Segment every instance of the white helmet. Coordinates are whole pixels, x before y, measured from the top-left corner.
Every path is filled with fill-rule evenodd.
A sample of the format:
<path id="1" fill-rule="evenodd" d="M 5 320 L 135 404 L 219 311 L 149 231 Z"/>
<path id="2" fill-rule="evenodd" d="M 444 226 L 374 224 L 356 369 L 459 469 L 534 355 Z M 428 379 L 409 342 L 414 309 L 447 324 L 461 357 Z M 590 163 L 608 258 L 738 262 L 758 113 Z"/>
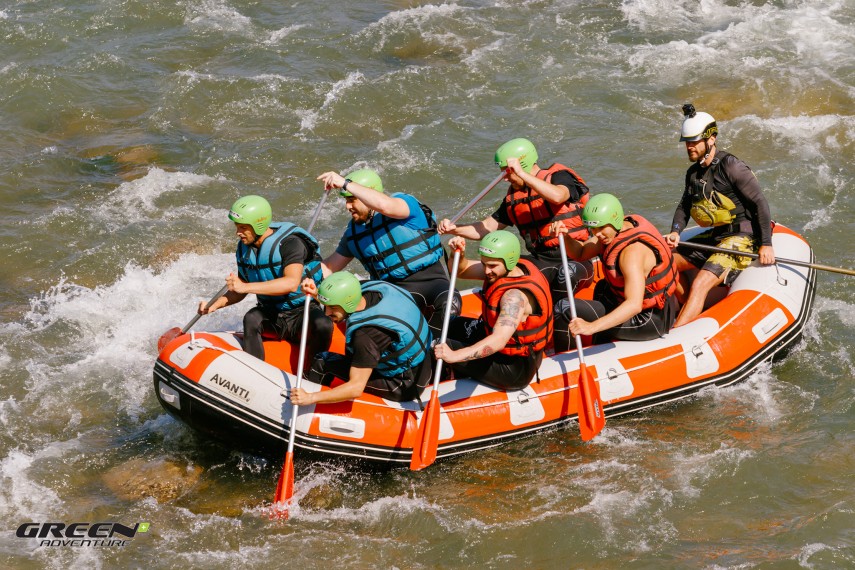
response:
<path id="1" fill-rule="evenodd" d="M 687 103 L 682 107 L 685 118 L 682 124 L 680 142 L 705 140 L 717 134 L 718 131 L 715 119 L 709 114 L 704 112 L 696 112 L 694 107 L 691 103 Z"/>

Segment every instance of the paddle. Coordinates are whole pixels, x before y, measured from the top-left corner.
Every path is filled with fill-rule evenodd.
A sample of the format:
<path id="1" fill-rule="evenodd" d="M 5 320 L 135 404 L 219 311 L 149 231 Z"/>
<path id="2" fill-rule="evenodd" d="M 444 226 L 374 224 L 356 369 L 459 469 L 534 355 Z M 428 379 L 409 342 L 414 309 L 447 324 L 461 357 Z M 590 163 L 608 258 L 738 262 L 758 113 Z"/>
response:
<path id="1" fill-rule="evenodd" d="M 488 193 L 500 182 L 504 179 L 506 172 L 503 170 L 500 174 L 477 195 L 457 214 L 449 221 L 454 224 L 473 207 Z"/>
<path id="2" fill-rule="evenodd" d="M 438 359 L 436 366 L 430 400 L 423 414 L 421 424 L 415 436 L 410 467 L 412 471 L 418 471 L 432 464 L 436 459 L 438 444 L 440 417 L 440 407 L 438 399 L 438 388 L 444 360 Z M 452 267 L 449 290 L 439 344 L 446 342 L 460 257 L 460 250 L 455 250 Z"/>
<path id="3" fill-rule="evenodd" d="M 796 260 L 780 258 L 776 258 L 776 263 L 810 268 L 849 275 L 855 275 L 855 270 L 847 269 Z M 680 241 L 678 245 L 694 249 L 709 251 L 717 253 L 733 254 L 754 259 L 760 258 L 758 254 L 749 252 L 745 252 L 686 241 Z"/>
<path id="4" fill-rule="evenodd" d="M 274 498 L 273 513 L 277 518 L 288 518 L 288 503 L 293 496 L 294 477 L 293 456 L 298 410 L 298 406 L 292 405 L 291 417 L 289 427 L 289 439 L 283 467 L 278 482 Z M 305 298 L 300 345 L 294 390 L 299 389 L 301 385 L 303 368 L 305 364 L 305 355 L 308 332 L 309 316 L 311 296 L 306 294 Z"/>
<path id="5" fill-rule="evenodd" d="M 159 353 L 171 341 L 181 335 L 186 333 L 199 319 L 202 315 L 198 313 L 182 328 L 174 327 L 170 329 L 159 338 L 157 346 Z M 226 294 L 228 290 L 228 286 L 224 286 L 212 297 L 205 307 L 207 309 L 222 296 Z"/>
<path id="6" fill-rule="evenodd" d="M 277 518 L 288 518 L 288 504 L 293 496 L 294 476 L 293 458 L 296 428 L 296 421 L 298 413 L 298 406 L 292 405 L 291 416 L 289 426 L 289 438 L 282 471 L 281 471 L 274 497 L 273 516 Z M 308 329 L 311 297 L 308 293 L 305 297 L 297 368 L 295 373 L 296 379 L 294 389 L 300 389 L 305 361 L 305 357 Z M 320 214 L 321 210 L 331 190 L 327 189 L 318 204 L 306 232 L 311 232 Z"/>
<path id="7" fill-rule="evenodd" d="M 585 365 L 581 335 L 575 335 L 577 349 L 580 365 L 578 387 L 577 413 L 581 437 L 584 441 L 588 441 L 597 435 L 605 425 L 604 413 L 598 386 Z M 567 254 L 563 236 L 559 236 L 559 243 L 572 319 L 577 318 L 576 310 Z"/>

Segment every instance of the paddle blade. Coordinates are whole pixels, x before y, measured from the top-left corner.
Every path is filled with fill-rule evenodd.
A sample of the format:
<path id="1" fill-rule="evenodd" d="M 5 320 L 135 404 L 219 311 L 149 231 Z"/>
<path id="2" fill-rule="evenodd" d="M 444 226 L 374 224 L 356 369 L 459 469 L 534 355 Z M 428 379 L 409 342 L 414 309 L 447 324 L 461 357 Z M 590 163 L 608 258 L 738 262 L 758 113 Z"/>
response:
<path id="1" fill-rule="evenodd" d="M 293 496 L 294 479 L 293 456 L 293 452 L 286 452 L 285 461 L 278 482 L 275 494 L 272 514 L 271 518 L 288 518 L 288 509 L 290 501 Z"/>
<path id="2" fill-rule="evenodd" d="M 411 470 L 416 471 L 420 470 L 430 465 L 435 461 L 437 453 L 440 421 L 439 414 L 440 412 L 438 398 L 438 392 L 435 388 L 432 392 L 431 397 L 423 415 L 421 424 L 415 438 L 412 457 L 410 467 Z"/>
<path id="3" fill-rule="evenodd" d="M 158 352 L 161 352 L 165 347 L 170 342 L 176 338 L 183 333 L 181 329 L 177 327 L 173 327 L 163 334 L 159 339 L 157 344 Z"/>
<path id="4" fill-rule="evenodd" d="M 578 389 L 579 396 L 577 404 L 579 424 L 581 437 L 584 441 L 589 441 L 601 431 L 605 424 L 605 420 L 602 403 L 600 397 L 598 385 L 583 362 L 580 366 Z"/>

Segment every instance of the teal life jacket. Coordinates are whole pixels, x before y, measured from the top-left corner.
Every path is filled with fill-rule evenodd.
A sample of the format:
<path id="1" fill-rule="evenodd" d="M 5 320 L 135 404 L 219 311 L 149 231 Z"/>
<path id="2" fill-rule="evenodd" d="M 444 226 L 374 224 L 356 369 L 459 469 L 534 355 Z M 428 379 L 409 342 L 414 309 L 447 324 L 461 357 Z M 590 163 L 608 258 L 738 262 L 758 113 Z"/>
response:
<path id="1" fill-rule="evenodd" d="M 366 324 L 392 332 L 394 338 L 392 344 L 381 356 L 376 371 L 381 375 L 388 378 L 398 376 L 418 365 L 424 360 L 430 348 L 432 337 L 427 322 L 410 294 L 398 286 L 381 281 L 368 281 L 362 284 L 362 294 L 373 291 L 380 294 L 381 300 L 376 304 L 361 311 L 354 312 L 348 318 L 345 338 L 348 348 L 355 331 Z"/>
<path id="2" fill-rule="evenodd" d="M 405 226 L 406 219 L 394 219 L 375 212 L 365 224 L 357 224 L 352 220 L 345 231 L 346 245 L 352 256 L 359 260 L 374 280 L 401 280 L 436 263 L 444 255 L 434 214 L 427 206 L 419 203 L 423 228 L 415 229 Z M 391 197 L 404 197 L 409 195 L 394 192 Z"/>
<path id="3" fill-rule="evenodd" d="M 274 233 L 265 239 L 258 248 L 238 243 L 236 255 L 239 276 L 243 281 L 256 283 L 274 280 L 283 276 L 284 269 L 281 256 L 280 245 L 283 240 L 291 236 L 297 236 L 305 242 L 310 252 L 311 260 L 304 264 L 303 275 L 312 278 L 318 286 L 323 279 L 318 241 L 303 229 L 289 222 L 271 224 Z M 275 306 L 280 312 L 294 309 L 303 305 L 305 294 L 299 289 L 286 295 L 257 295 L 258 301 L 264 305 Z"/>

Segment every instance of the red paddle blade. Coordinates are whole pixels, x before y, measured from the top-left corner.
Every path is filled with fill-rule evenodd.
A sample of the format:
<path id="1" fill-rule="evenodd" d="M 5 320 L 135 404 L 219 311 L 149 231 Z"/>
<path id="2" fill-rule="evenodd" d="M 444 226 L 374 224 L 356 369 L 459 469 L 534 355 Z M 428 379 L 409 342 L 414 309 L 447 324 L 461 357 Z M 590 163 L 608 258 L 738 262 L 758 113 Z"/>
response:
<path id="1" fill-rule="evenodd" d="M 413 451 L 410 467 L 411 470 L 416 471 L 420 470 L 430 465 L 435 461 L 437 453 L 440 421 L 439 416 L 440 411 L 439 409 L 438 394 L 437 390 L 433 390 L 428 404 L 423 415 L 420 427 L 416 434 L 414 442 Z"/>
<path id="2" fill-rule="evenodd" d="M 578 415 L 581 438 L 585 441 L 589 441 L 601 431 L 605 424 L 605 419 L 598 386 L 587 367 L 581 363 L 578 387 L 579 398 L 577 403 Z"/>
<path id="3" fill-rule="evenodd" d="M 181 329 L 177 327 L 173 327 L 167 331 L 159 338 L 157 346 L 159 352 L 163 350 L 167 344 L 176 338 L 181 334 Z"/>
<path id="4" fill-rule="evenodd" d="M 288 518 L 288 507 L 293 496 L 294 479 L 293 456 L 293 452 L 286 452 L 285 461 L 278 482 L 275 494 L 274 501 L 273 510 L 271 518 Z"/>

